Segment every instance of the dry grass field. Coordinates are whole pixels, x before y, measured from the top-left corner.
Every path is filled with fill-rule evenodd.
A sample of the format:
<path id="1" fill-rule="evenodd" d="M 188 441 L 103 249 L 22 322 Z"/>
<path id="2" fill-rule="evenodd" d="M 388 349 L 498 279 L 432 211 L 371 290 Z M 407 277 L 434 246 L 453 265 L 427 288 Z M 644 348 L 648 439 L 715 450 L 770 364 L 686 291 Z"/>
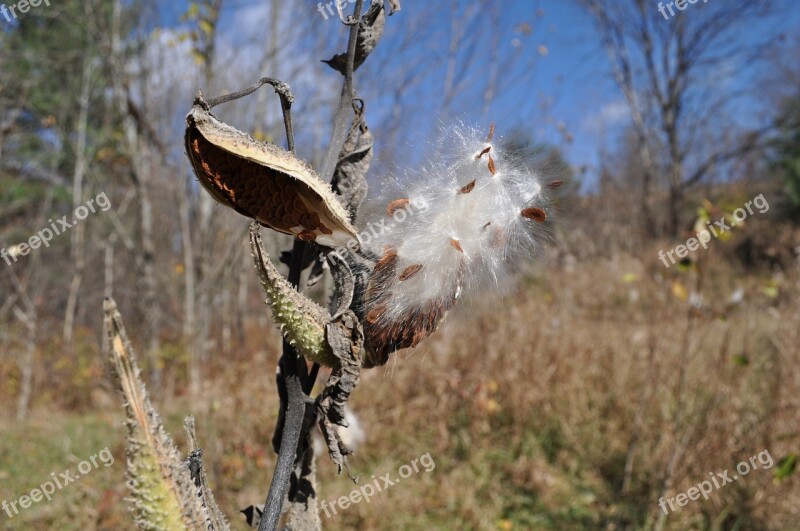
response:
<path id="1" fill-rule="evenodd" d="M 428 453 L 434 464 L 363 501 L 322 519 L 327 529 L 644 529 L 791 529 L 800 518 L 800 476 L 792 473 L 800 442 L 798 345 L 800 341 L 800 262 L 791 256 L 800 242 L 798 230 L 768 219 L 755 219 L 727 242 L 716 241 L 694 255 L 690 267 L 665 269 L 657 257 L 659 245 L 637 248 L 630 242 L 592 248 L 585 242 L 604 229 L 597 223 L 575 221 L 544 262 L 504 298 L 468 301 L 421 349 L 404 351 L 386 366 L 365 373 L 351 403 L 367 435 L 350 462 L 350 473 L 362 478 L 356 486 L 324 456 L 317 460 L 321 500 L 332 501 L 388 473 L 397 480 L 400 467 Z M 39 350 L 34 413 L 26 424 L 17 424 L 6 414 L 0 422 L 0 499 L 12 500 L 106 446 L 113 452 L 115 464 L 95 470 L 36 509 L 5 521 L 8 529 L 132 529 L 124 500 L 124 432 L 119 397 L 113 391 L 103 357 L 87 344 L 75 363 L 59 361 L 57 348 Z M 272 325 L 254 318 L 248 325 L 246 346 L 225 359 L 216 358 L 200 397 L 188 397 L 179 346 L 165 345 L 166 386 L 153 396 L 173 437 L 185 449 L 182 418 L 194 414 L 216 498 L 237 529 L 246 529 L 240 509 L 263 501 L 275 459 L 269 444 L 277 410 L 272 371 L 278 355 L 278 337 Z M 666 515 L 659 507 L 659 497 L 673 497 L 726 470 L 732 481 Z M 0 369 L 2 403 L 13 403 L 15 367 L 7 361 Z M 732 480 L 737 464 L 757 455 L 747 474 Z M 754 235 L 772 234 L 764 245 Z M 128 330 L 137 345 L 137 329 Z"/>

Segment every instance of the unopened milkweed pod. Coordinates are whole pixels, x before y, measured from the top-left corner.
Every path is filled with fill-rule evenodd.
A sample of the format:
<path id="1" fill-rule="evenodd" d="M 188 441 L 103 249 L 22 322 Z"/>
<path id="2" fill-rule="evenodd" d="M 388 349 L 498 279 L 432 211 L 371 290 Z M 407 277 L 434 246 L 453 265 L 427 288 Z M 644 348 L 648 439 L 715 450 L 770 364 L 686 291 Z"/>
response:
<path id="1" fill-rule="evenodd" d="M 201 185 L 219 202 L 273 230 L 330 247 L 346 246 L 349 242 L 353 248 L 358 246 L 358 235 L 348 219 L 348 214 L 329 185 L 321 180 L 310 166 L 279 146 L 257 140 L 217 119 L 210 111 L 210 106 L 199 93 L 188 115 L 185 136 L 186 152 Z"/>
<path id="2" fill-rule="evenodd" d="M 548 235 L 545 226 L 549 208 L 549 190 L 560 185 L 559 180 L 545 185 L 537 173 L 529 168 L 526 161 L 502 148 L 502 143 L 495 143 L 493 128 L 488 137 L 475 129 L 459 125 L 443 129 L 431 163 L 407 173 L 385 200 L 383 229 L 370 244 L 383 253 L 372 272 L 364 302 L 366 354 L 365 366 L 384 365 L 393 351 L 417 345 L 435 331 L 446 315 L 465 294 L 488 295 L 506 286 L 541 247 Z"/>

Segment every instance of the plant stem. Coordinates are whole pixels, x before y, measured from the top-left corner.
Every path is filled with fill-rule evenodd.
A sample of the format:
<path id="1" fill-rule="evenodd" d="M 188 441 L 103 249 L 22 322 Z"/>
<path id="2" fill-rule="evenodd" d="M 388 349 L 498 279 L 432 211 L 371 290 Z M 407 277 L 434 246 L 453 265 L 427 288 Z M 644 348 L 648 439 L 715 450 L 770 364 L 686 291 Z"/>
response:
<path id="1" fill-rule="evenodd" d="M 281 412 L 285 411 L 281 428 L 280 446 L 276 468 L 259 525 L 259 531 L 268 531 L 276 529 L 296 457 L 298 445 L 301 435 L 307 397 L 313 385 L 308 373 L 305 360 L 299 356 L 291 345 L 284 341 L 282 358 L 279 363 L 278 386 L 285 390 L 286 404 L 281 404 Z M 347 113 L 352 109 L 354 60 L 363 0 L 357 0 L 354 11 L 354 23 L 350 29 L 347 54 L 347 64 L 344 83 L 334 122 L 331 138 L 319 176 L 326 181 L 330 181 L 334 173 L 340 152 L 345 140 L 348 126 Z M 296 239 L 293 246 L 288 280 L 294 287 L 299 288 L 303 259 L 306 247 L 306 243 Z M 290 118 L 287 118 L 287 137 L 290 151 L 294 152 L 294 143 Z M 281 97 L 285 120 L 289 114 L 285 99 Z M 318 366 L 312 369 L 312 374 L 316 380 Z"/>

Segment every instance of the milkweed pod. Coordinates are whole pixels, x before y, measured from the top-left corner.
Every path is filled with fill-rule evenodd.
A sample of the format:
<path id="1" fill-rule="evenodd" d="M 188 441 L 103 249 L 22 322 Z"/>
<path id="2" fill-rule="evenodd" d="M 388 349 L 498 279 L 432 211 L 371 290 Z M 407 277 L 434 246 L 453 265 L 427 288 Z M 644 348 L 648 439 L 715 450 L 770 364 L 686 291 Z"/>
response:
<path id="1" fill-rule="evenodd" d="M 346 211 L 329 185 L 321 180 L 308 164 L 277 145 L 256 140 L 244 133 L 222 122 L 211 114 L 200 95 L 188 114 L 185 136 L 186 152 L 201 185 L 220 203 L 274 230 L 329 247 L 346 246 L 352 240 L 360 244 L 357 232 L 351 224 Z"/>

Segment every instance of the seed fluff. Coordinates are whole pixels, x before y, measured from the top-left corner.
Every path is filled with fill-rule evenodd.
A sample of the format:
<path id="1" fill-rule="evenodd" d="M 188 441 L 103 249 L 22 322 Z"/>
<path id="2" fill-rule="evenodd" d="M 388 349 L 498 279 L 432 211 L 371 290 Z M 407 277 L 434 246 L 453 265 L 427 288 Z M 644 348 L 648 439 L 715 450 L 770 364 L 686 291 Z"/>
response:
<path id="1" fill-rule="evenodd" d="M 368 365 L 383 365 L 394 350 L 416 346 L 433 332 L 457 301 L 469 295 L 484 296 L 505 287 L 542 247 L 547 238 L 548 194 L 560 185 L 560 180 L 544 185 L 540 176 L 514 151 L 504 149 L 503 138 L 495 142 L 493 125 L 488 136 L 473 127 L 459 125 L 442 128 L 430 161 L 391 180 L 382 198 L 387 208 L 378 211 L 389 220 L 383 224 L 385 228 L 368 244 L 380 258 L 372 272 L 364 302 Z"/>

